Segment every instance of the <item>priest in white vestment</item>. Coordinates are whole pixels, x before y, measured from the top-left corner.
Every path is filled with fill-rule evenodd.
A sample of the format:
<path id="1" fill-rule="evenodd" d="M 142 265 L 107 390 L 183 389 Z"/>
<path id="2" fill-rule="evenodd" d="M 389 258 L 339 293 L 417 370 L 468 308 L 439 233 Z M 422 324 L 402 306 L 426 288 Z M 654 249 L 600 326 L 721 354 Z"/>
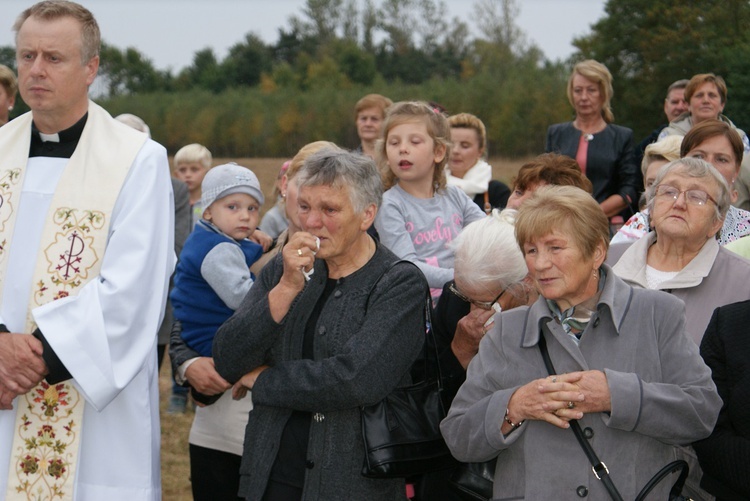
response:
<path id="1" fill-rule="evenodd" d="M 169 278 L 176 262 L 173 250 L 173 201 L 166 150 L 142 134 L 112 119 L 108 113 L 88 99 L 88 89 L 98 71 L 100 35 L 92 13 L 75 3 L 52 0 L 39 3 L 24 11 L 15 23 L 19 90 L 31 111 L 0 129 L 0 501 L 22 499 L 96 501 L 161 500 L 156 333 L 163 316 Z"/>

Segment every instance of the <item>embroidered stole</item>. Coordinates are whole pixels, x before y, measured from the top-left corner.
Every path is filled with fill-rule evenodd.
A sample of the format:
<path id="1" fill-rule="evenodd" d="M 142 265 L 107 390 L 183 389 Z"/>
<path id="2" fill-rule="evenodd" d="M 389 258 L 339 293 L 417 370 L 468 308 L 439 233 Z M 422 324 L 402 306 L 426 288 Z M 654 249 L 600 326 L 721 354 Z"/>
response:
<path id="1" fill-rule="evenodd" d="M 51 201 L 37 255 L 24 329 L 25 334 L 33 332 L 36 328 L 31 311 L 48 302 L 77 294 L 86 283 L 99 275 L 114 206 L 130 167 L 147 137 L 117 122 L 102 108 L 89 100 L 89 115 L 76 150 L 67 162 Z M 29 500 L 50 501 L 72 500 L 77 466 L 85 401 L 71 380 L 52 385 L 43 380 L 38 386 L 16 400 L 16 419 L 5 501 Z M 0 266 L 0 302 L 7 268 L 8 254 L 15 226 L 29 151 L 32 117 L 30 112 L 5 125 L 0 132 Z M 75 371 L 68 369 L 75 378 Z"/>

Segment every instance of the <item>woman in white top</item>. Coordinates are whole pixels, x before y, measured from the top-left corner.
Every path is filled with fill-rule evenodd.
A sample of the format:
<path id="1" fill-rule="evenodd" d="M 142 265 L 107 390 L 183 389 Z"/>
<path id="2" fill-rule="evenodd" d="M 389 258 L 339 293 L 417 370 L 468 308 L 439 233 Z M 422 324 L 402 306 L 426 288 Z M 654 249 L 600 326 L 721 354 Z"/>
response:
<path id="1" fill-rule="evenodd" d="M 486 127 L 478 117 L 468 113 L 461 113 L 447 118 L 451 128 L 451 141 L 453 145 L 446 172 L 448 186 L 456 186 L 462 189 L 486 214 L 490 214 L 493 208 L 505 208 L 511 191 L 506 184 L 496 180 L 492 180 L 492 168 L 484 159 L 486 155 Z"/>

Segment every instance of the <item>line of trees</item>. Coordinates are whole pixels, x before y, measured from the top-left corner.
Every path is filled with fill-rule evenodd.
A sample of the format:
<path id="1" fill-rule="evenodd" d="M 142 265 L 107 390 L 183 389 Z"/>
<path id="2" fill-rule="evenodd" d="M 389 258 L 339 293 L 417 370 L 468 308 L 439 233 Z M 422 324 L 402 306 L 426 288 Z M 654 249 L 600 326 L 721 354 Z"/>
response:
<path id="1" fill-rule="evenodd" d="M 122 49 L 103 43 L 97 98 L 114 114 L 131 111 L 150 124 L 154 137 L 173 151 L 190 141 L 204 143 L 218 156 L 289 156 L 307 142 L 324 138 L 346 146 L 356 146 L 352 110 L 355 102 L 365 93 L 378 92 L 395 100 L 421 99 L 439 102 L 451 113 L 468 112 L 478 115 L 488 127 L 490 155 L 521 156 L 542 152 L 547 125 L 572 118 L 572 112 L 564 93 L 571 63 L 590 57 L 605 63 L 613 73 L 615 90 L 614 106 L 617 122 L 633 128 L 640 138 L 665 119 L 661 111 L 665 88 L 674 80 L 710 70 L 727 78 L 731 96 L 725 111 L 741 128 L 750 118 L 750 40 L 744 26 L 750 25 L 750 0 L 607 0 L 604 17 L 593 26 L 590 33 L 573 41 L 579 51 L 568 61 L 548 61 L 537 47 L 527 41 L 515 21 L 518 14 L 517 0 L 480 0 L 475 3 L 474 25 L 479 35 L 470 39 L 468 25 L 457 17 L 449 21 L 443 0 L 356 0 L 307 0 L 300 17 L 292 16 L 287 26 L 279 29 L 278 41 L 269 45 L 250 32 L 220 61 L 210 48 L 195 52 L 191 65 L 176 74 L 154 68 L 148 57 L 133 48 Z M 13 47 L 0 48 L 0 63 L 14 65 Z"/>

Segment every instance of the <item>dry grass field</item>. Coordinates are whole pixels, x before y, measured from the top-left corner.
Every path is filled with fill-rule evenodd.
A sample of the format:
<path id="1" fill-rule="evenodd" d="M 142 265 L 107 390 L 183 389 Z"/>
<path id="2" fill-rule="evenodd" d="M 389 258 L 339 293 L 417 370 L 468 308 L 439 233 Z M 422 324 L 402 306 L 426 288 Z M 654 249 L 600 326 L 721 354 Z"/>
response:
<path id="1" fill-rule="evenodd" d="M 162 443 L 161 453 L 163 496 L 163 501 L 188 501 L 192 499 L 189 480 L 188 436 L 194 413 L 190 409 L 186 415 L 166 415 L 166 407 L 171 391 L 169 362 L 167 358 L 162 365 L 160 376 Z M 269 158 L 250 158 L 234 159 L 220 158 L 213 163 L 217 165 L 231 161 L 252 169 L 260 180 L 266 199 L 263 212 L 272 206 L 273 202 L 271 195 L 273 191 L 273 185 L 281 165 L 285 159 Z M 493 158 L 488 161 L 493 167 L 493 178 L 509 183 L 525 160 L 511 160 L 499 158 Z"/>

